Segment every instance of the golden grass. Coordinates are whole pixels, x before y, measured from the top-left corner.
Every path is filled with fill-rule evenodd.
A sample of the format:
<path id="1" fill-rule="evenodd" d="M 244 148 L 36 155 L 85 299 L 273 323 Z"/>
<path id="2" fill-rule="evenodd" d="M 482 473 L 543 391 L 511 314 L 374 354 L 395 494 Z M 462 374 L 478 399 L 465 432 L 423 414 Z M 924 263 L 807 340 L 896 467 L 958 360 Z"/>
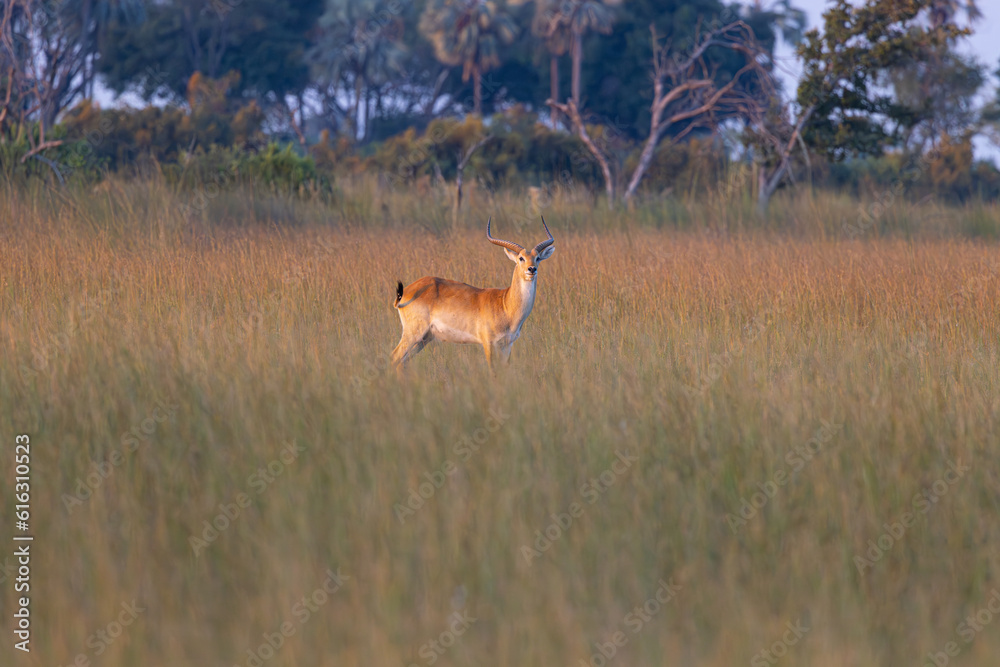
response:
<path id="1" fill-rule="evenodd" d="M 396 285 L 430 273 L 489 287 L 507 284 L 511 265 L 479 230 L 362 232 L 315 226 L 198 231 L 145 203 L 160 223 L 131 231 L 106 221 L 131 204 L 108 198 L 106 219 L 80 204 L 73 214 L 7 201 L 16 216 L 0 228 L 0 424 L 4 502 L 10 508 L 13 434 L 27 432 L 32 439 L 34 652 L 17 664 L 71 664 L 79 653 L 98 665 L 256 665 L 248 656 L 286 621 L 294 632 L 264 665 L 425 665 L 457 609 L 477 619 L 436 662 L 446 665 L 581 665 L 619 630 L 627 641 L 608 664 L 769 665 L 759 652 L 782 640 L 788 621 L 810 628 L 779 664 L 824 666 L 921 664 L 956 641 L 961 665 L 992 665 L 1000 651 L 1000 618 L 965 642 L 956 627 L 1000 586 L 1000 373 L 1000 254 L 996 246 L 951 239 L 846 241 L 826 233 L 807 238 L 662 233 L 636 226 L 598 233 L 550 209 L 557 253 L 540 267 L 539 297 L 507 369 L 491 379 L 479 348 L 433 344 L 418 356 L 402 385 L 383 370 L 401 329 L 391 303 Z M 957 461 L 971 467 L 863 574 L 855 560 Z M 244 492 L 249 506 L 196 555 L 189 539 Z M 582 513 L 530 564 L 523 549 L 576 502 Z M 132 599 L 146 610 L 99 656 L 93 634 L 113 623 Z M 780 470 L 789 478 L 744 526 L 728 519 Z M 70 493 L 116 451 L 123 457 L 82 503 L 65 506 Z M 453 465 L 443 485 L 401 524 L 396 505 Z M 682 588 L 637 630 L 634 609 L 654 596 L 662 579 Z M 337 568 L 350 579 L 303 620 L 300 606 Z M 787 452 L 810 442 L 825 421 L 836 425 L 813 459 L 794 469 Z M 616 449 L 638 459 L 599 492 L 589 484 L 617 460 Z M 266 484 L 254 472 L 277 460 L 289 442 L 305 449 Z M 513 234 L 502 215 L 495 233 L 527 243 L 542 238 L 533 228 Z M 0 655 L 13 655 L 10 615 L 0 620 Z M 14 608 L 10 581 L 0 587 L 0 608 Z"/>

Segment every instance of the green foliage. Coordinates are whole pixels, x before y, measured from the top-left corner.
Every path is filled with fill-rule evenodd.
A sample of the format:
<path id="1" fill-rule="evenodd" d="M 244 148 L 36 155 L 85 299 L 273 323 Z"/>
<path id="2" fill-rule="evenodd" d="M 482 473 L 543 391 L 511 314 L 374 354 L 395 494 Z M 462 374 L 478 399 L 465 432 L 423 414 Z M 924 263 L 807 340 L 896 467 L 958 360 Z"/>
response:
<path id="1" fill-rule="evenodd" d="M 841 160 L 854 155 L 879 155 L 886 145 L 898 140 L 899 127 L 913 120 L 911 111 L 878 85 L 879 77 L 889 70 L 923 61 L 959 36 L 968 33 L 950 23 L 932 29 L 926 25 L 926 12 L 935 0 L 871 0 L 857 7 L 848 0 L 837 0 L 823 14 L 823 30 L 811 29 L 797 51 L 804 62 L 804 73 L 798 88 L 798 102 L 801 108 L 814 110 L 804 131 L 806 142 L 832 159 Z"/>
<path id="2" fill-rule="evenodd" d="M 888 193 L 895 192 L 915 200 L 935 198 L 950 202 L 987 201 L 1000 197 L 1000 171 L 989 162 L 974 162 L 971 140 L 967 138 L 950 138 L 945 136 L 934 149 L 924 155 L 909 155 L 897 152 L 885 156 L 846 160 L 829 165 L 828 174 L 820 181 L 825 188 L 845 191 L 855 195 L 882 198 Z"/>
<path id="3" fill-rule="evenodd" d="M 624 134 L 634 139 L 646 137 L 650 124 L 650 101 L 652 97 L 651 69 L 652 51 L 649 26 L 653 25 L 661 38 L 672 43 L 676 52 L 685 53 L 693 47 L 696 29 L 723 25 L 737 19 L 747 21 L 765 50 L 772 50 L 775 43 L 772 13 L 744 10 L 738 5 L 728 6 L 719 0 L 630 0 L 617 10 L 614 32 L 607 36 L 593 36 L 584 40 L 584 67 L 582 73 L 582 101 L 587 110 L 606 124 L 613 124 Z M 743 64 L 726 49 L 711 50 L 708 55 L 709 62 L 716 68 L 717 81 L 728 81 Z"/>
<path id="4" fill-rule="evenodd" d="M 474 80 L 474 111 L 481 114 L 481 78 L 483 74 L 499 66 L 501 62 L 500 44 L 510 44 L 518 32 L 517 26 L 503 6 L 491 0 L 430 0 L 420 20 L 419 29 L 433 46 L 436 59 L 446 65 L 462 65 L 462 81 Z"/>
<path id="5" fill-rule="evenodd" d="M 962 139 L 954 140 L 945 136 L 934 152 L 928 166 L 928 177 L 935 190 L 947 192 L 959 198 L 964 198 L 970 192 L 972 183 L 972 171 L 973 151 L 970 139 Z"/>
<path id="6" fill-rule="evenodd" d="M 944 135 L 959 136 L 976 129 L 981 120 L 976 95 L 985 82 L 985 68 L 972 58 L 958 53 L 946 44 L 924 55 L 920 54 L 889 71 L 888 79 L 893 85 L 896 103 L 905 109 L 900 111 L 899 116 L 903 123 L 901 143 L 906 149 L 921 151 Z"/>
<path id="7" fill-rule="evenodd" d="M 517 32 L 517 27 L 510 17 L 497 2 L 473 0 L 430 0 L 420 22 L 420 29 L 434 47 L 436 56 L 443 64 L 463 66 L 462 80 L 467 82 L 474 73 L 484 73 L 500 65 L 499 43 L 510 43 Z"/>
<path id="8" fill-rule="evenodd" d="M 261 128 L 264 115 L 253 100 L 240 108 L 228 102 L 226 92 L 237 77 L 214 81 L 197 73 L 191 77 L 187 88 L 189 108 L 148 106 L 141 109 L 126 108 L 103 110 L 86 99 L 67 113 L 63 123 L 70 138 L 76 141 L 79 159 L 106 166 L 113 171 L 121 171 L 150 160 L 157 163 L 176 163 L 182 155 L 199 149 L 208 150 L 215 146 L 231 147 L 241 151 L 252 151 L 266 144 Z"/>
<path id="9" fill-rule="evenodd" d="M 170 182 L 188 188 L 221 176 L 286 191 L 326 190 L 334 177 L 373 170 L 393 181 L 454 179 L 460 158 L 481 138 L 490 138 L 471 157 L 463 174 L 491 190 L 572 182 L 591 188 L 603 182 L 591 155 L 576 137 L 540 122 L 538 115 L 550 93 L 550 78 L 566 77 L 576 35 L 582 50 L 582 107 L 593 139 L 611 158 L 615 179 L 631 172 L 649 127 L 651 24 L 679 55 L 691 49 L 696 33 L 740 17 L 751 25 L 765 50 L 772 50 L 778 35 L 790 43 L 801 37 L 802 13 L 786 0 L 729 6 L 720 0 L 555 1 L 389 0 L 278 0 L 214 0 L 206 5 L 188 0 L 130 0 L 124 3 L 64 3 L 61 21 L 44 28 L 81 43 L 81 82 L 100 70 L 113 90 L 165 96 L 172 105 L 105 110 L 84 99 L 47 129 L 45 138 L 63 142 L 22 163 L 41 133 L 10 112 L 0 131 L 0 170 L 9 179 L 95 181 L 109 174 L 144 175 L 161 171 Z M 835 0 L 824 18 L 823 31 L 811 31 L 799 48 L 807 67 L 796 97 L 799 107 L 816 109 L 803 130 L 811 161 L 808 183 L 875 196 L 902 179 L 909 194 L 964 200 L 998 196 L 996 170 L 973 161 L 971 138 L 984 121 L 1000 123 L 1000 99 L 983 111 L 974 102 L 985 76 L 979 63 L 956 54 L 956 38 L 968 32 L 954 23 L 959 3 L 939 0 Z M 701 137 L 690 142 L 659 147 L 642 186 L 648 196 L 702 194 L 734 171 L 717 138 Z M 317 94 L 322 110 L 307 111 L 300 128 L 309 148 L 287 147 L 275 138 L 294 136 L 281 127 L 264 134 L 287 117 L 282 96 L 307 89 Z M 721 79 L 730 77 L 743 62 L 718 47 L 707 54 L 708 67 Z M 793 113 L 775 104 L 774 124 L 793 127 Z M 760 165 L 775 167 L 774 157 L 755 143 L 751 151 Z M 805 173 L 807 162 L 794 144 L 795 177 Z M 486 120 L 464 114 L 471 108 L 494 113 Z M 907 168 L 922 158 L 918 177 L 909 178 Z M 564 97 L 568 86 L 557 81 L 554 94 Z M 976 17 L 974 4 L 964 14 Z"/>
<path id="10" fill-rule="evenodd" d="M 715 187 L 726 178 L 728 170 L 732 167 L 721 144 L 710 137 L 700 138 L 696 137 L 684 143 L 672 145 L 668 144 L 661 145 L 657 150 L 640 188 L 647 192 L 656 192 L 699 193 Z M 631 172 L 638 159 L 638 153 L 634 153 L 625 163 L 625 172 Z"/>
<path id="11" fill-rule="evenodd" d="M 324 98 L 324 108 L 330 111 L 340 111 L 349 121 L 355 134 L 360 124 L 361 103 L 373 89 L 377 90 L 405 74 L 408 54 L 402 39 L 405 29 L 405 21 L 412 18 L 412 3 L 405 4 L 392 0 L 330 0 L 318 22 L 315 41 L 306 53 L 312 80 Z M 342 109 L 334 91 L 342 88 L 352 93 L 351 110 Z M 370 131 L 370 122 L 365 122 L 364 128 L 367 135 Z"/>
<path id="12" fill-rule="evenodd" d="M 329 177 L 320 174 L 312 157 L 297 155 L 290 143 L 283 148 L 272 142 L 261 152 L 247 152 L 238 149 L 214 146 L 207 151 L 183 156 L 181 162 L 162 166 L 162 172 L 168 184 L 188 189 L 230 189 L 240 186 L 249 186 L 256 190 L 284 194 L 329 194 L 331 191 Z"/>
<path id="13" fill-rule="evenodd" d="M 185 188 L 214 187 L 223 188 L 238 184 L 248 184 L 270 191 L 290 193 L 329 192 L 333 170 L 320 170 L 312 156 L 298 155 L 289 144 L 283 148 L 266 140 L 261 130 L 264 115 L 253 101 L 239 107 L 231 103 L 226 93 L 238 76 L 215 81 L 196 73 L 187 86 L 189 108 L 148 106 L 140 109 L 123 108 L 102 110 L 87 99 L 74 107 L 55 130 L 54 137 L 65 137 L 65 143 L 50 151 L 49 156 L 63 175 L 78 180 L 93 181 L 108 172 L 131 174 L 161 173 L 168 183 Z M 27 152 L 27 144 L 23 141 L 0 144 L 0 165 L 8 174 L 16 170 L 27 178 L 44 174 L 43 163 L 35 160 L 22 167 L 14 158 Z"/>
<path id="14" fill-rule="evenodd" d="M 111 21 L 100 41 L 99 70 L 114 91 L 137 90 L 148 100 L 158 93 L 178 99 L 185 93 L 189 79 L 197 71 L 216 79 L 233 70 L 240 74 L 240 87 L 233 93 L 251 93 L 262 98 L 269 94 L 280 96 L 302 91 L 309 82 L 305 53 L 310 41 L 310 35 L 323 8 L 323 0 L 216 0 L 206 3 L 201 0 L 145 1 L 145 20 L 137 24 L 116 19 Z"/>
<path id="15" fill-rule="evenodd" d="M 589 152 L 575 136 L 555 131 L 539 122 L 537 116 L 519 107 L 506 113 L 493 116 L 487 128 L 479 118 L 471 115 L 463 121 L 444 119 L 434 120 L 420 136 L 413 127 L 377 145 L 366 165 L 394 182 L 411 182 L 419 176 L 439 174 L 447 180 L 454 178 L 457 165 L 465 151 L 480 139 L 489 135 L 490 139 L 472 157 L 467 168 L 467 173 L 493 187 L 547 184 L 555 182 L 574 182 L 590 186 L 598 182 L 598 174 Z"/>
<path id="16" fill-rule="evenodd" d="M 106 162 L 88 155 L 86 142 L 75 140 L 63 125 L 57 125 L 48 129 L 46 140 L 62 143 L 25 159 L 32 147 L 29 135 L 37 142 L 40 125 L 36 122 L 11 126 L 12 134 L 0 143 L 0 173 L 6 181 L 23 183 L 32 180 L 41 180 L 54 184 L 74 180 L 93 181 L 100 177 L 107 167 Z"/>

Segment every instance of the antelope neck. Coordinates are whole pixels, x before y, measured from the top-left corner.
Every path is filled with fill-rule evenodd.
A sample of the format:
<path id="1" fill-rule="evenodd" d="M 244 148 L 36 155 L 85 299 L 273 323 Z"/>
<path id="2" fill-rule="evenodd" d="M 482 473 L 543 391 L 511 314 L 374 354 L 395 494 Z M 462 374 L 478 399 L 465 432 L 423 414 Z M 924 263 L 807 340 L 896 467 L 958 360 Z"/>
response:
<path id="1" fill-rule="evenodd" d="M 519 324 L 527 318 L 533 307 L 538 278 L 536 273 L 534 280 L 528 281 L 524 280 L 517 274 L 521 267 L 515 267 L 510 287 L 506 291 L 504 299 L 504 306 L 509 315 Z"/>

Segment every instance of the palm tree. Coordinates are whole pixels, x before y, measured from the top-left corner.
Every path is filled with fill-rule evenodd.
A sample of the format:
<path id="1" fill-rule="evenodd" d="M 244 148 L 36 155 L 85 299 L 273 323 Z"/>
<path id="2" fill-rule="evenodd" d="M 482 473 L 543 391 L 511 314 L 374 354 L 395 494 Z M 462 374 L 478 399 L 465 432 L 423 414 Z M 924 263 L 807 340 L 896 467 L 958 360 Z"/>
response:
<path id="1" fill-rule="evenodd" d="M 420 31 L 433 45 L 436 57 L 443 64 L 452 66 L 463 65 L 463 83 L 473 78 L 474 90 L 474 113 L 482 114 L 482 74 L 500 66 L 499 43 L 510 44 L 516 35 L 516 24 L 498 3 L 491 0 L 430 0 L 419 24 Z"/>
<path id="2" fill-rule="evenodd" d="M 572 44 L 571 33 L 567 22 L 563 21 L 560 12 L 561 0 L 537 0 L 532 25 L 532 33 L 543 40 L 550 56 L 550 98 L 554 100 L 560 100 L 560 93 L 559 58 L 568 52 Z M 552 108 L 552 120 L 554 127 L 558 121 L 558 112 Z"/>
<path id="3" fill-rule="evenodd" d="M 579 108 L 580 100 L 580 82 L 583 52 L 583 36 L 591 31 L 610 35 L 614 21 L 614 12 L 612 7 L 620 4 L 621 0 L 558 0 L 552 3 L 554 10 L 549 21 L 550 30 L 554 35 L 563 30 L 568 34 L 572 63 L 572 72 L 571 91 L 573 103 Z"/>
<path id="4" fill-rule="evenodd" d="M 386 0 L 328 0 L 325 12 L 319 20 L 319 35 L 314 46 L 307 56 L 313 70 L 313 76 L 325 92 L 330 106 L 336 107 L 336 97 L 342 82 L 348 90 L 353 87 L 352 106 L 344 115 L 349 116 L 356 140 L 362 124 L 366 137 L 371 125 L 370 110 L 367 106 L 373 89 L 379 90 L 395 75 L 403 72 L 405 51 L 398 37 L 402 30 L 402 21 L 393 8 L 393 4 Z"/>

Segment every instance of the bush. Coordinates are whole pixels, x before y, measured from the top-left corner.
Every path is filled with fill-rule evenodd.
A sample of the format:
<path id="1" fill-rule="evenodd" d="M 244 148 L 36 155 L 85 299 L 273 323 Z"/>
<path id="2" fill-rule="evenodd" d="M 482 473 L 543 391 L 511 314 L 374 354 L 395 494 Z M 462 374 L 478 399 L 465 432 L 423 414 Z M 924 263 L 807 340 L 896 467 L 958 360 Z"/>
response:
<path id="1" fill-rule="evenodd" d="M 660 192 L 666 190 L 672 190 L 679 193 L 703 192 L 714 187 L 726 177 L 729 161 L 722 145 L 710 137 L 701 138 L 693 137 L 689 141 L 675 145 L 662 144 L 657 150 L 640 185 L 640 190 L 647 192 Z M 626 162 L 625 173 L 631 174 L 638 162 L 639 153 L 637 149 Z"/>
<path id="2" fill-rule="evenodd" d="M 376 145 L 366 166 L 391 181 L 409 183 L 422 175 L 435 175 L 450 180 L 455 178 L 458 163 L 466 151 L 482 137 L 492 137 L 471 158 L 465 172 L 467 178 L 481 180 L 490 187 L 517 187 L 557 182 L 578 182 L 591 186 L 599 182 L 597 167 L 590 153 L 576 137 L 567 133 L 554 131 L 540 123 L 536 115 L 518 107 L 491 118 L 488 124 L 475 115 L 461 121 L 449 118 L 433 120 L 421 135 L 411 128 Z"/>
<path id="3" fill-rule="evenodd" d="M 273 143 L 258 153 L 243 151 L 239 149 L 214 146 L 210 150 L 183 156 L 177 164 L 162 165 L 163 175 L 169 184 L 182 188 L 229 189 L 241 185 L 283 194 L 331 194 L 332 190 L 329 178 L 319 175 L 313 157 L 297 155 L 290 143 L 283 148 Z"/>

